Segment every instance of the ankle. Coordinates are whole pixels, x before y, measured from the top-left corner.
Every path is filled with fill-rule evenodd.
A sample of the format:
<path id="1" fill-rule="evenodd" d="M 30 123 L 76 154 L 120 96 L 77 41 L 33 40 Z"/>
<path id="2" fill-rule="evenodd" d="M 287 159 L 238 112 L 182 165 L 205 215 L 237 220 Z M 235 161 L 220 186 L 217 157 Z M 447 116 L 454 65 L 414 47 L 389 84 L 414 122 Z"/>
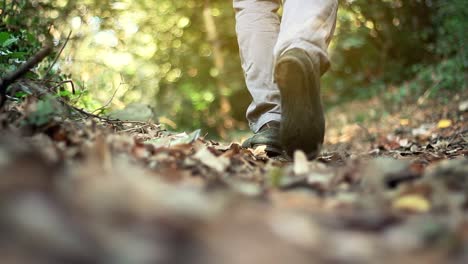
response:
<path id="1" fill-rule="evenodd" d="M 277 121 L 271 121 L 269 122 L 268 122 L 261 127 L 259 131 L 261 131 L 272 128 L 277 129 L 281 128 L 280 127 L 280 123 Z"/>

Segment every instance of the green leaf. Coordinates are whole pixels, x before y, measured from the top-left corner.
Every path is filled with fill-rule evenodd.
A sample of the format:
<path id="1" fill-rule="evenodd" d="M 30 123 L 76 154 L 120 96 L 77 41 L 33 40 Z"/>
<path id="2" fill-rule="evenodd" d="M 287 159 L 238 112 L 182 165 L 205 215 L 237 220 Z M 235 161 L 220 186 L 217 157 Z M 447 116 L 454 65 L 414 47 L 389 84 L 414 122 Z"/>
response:
<path id="1" fill-rule="evenodd" d="M 73 95 L 72 92 L 71 92 L 67 90 L 62 90 L 64 91 L 60 91 L 56 94 L 60 97 L 71 97 Z"/>
<path id="2" fill-rule="evenodd" d="M 15 93 L 14 97 L 19 98 L 17 99 L 22 99 L 28 96 L 29 95 L 25 92 L 21 91 L 16 93 Z"/>
<path id="3" fill-rule="evenodd" d="M 18 41 L 18 38 L 17 38 L 9 33 L 7 32 L 0 32 L 0 45 L 4 48 L 6 48 L 10 46 Z"/>
<path id="4" fill-rule="evenodd" d="M 25 59 L 25 55 L 28 53 L 25 52 L 13 52 L 11 53 L 7 56 L 13 59 L 18 59 L 23 60 Z"/>
<path id="5" fill-rule="evenodd" d="M 27 119 L 28 123 L 38 126 L 41 126 L 46 124 L 51 121 L 53 117 L 60 113 L 60 109 L 54 104 L 54 99 L 50 97 L 48 97 L 44 99 L 37 102 L 37 106 L 36 111 L 35 111 L 29 115 Z"/>
<path id="6" fill-rule="evenodd" d="M 7 40 L 1 45 L 5 48 L 6 48 L 16 43 L 19 40 L 16 38 L 11 38 Z"/>
<path id="7" fill-rule="evenodd" d="M 0 45 L 2 45 L 3 47 L 3 45 L 7 40 L 11 38 L 11 34 L 10 34 L 6 32 L 0 32 Z"/>
<path id="8" fill-rule="evenodd" d="M 29 32 L 26 33 L 26 38 L 28 42 L 32 43 L 36 43 L 37 41 L 37 40 L 34 34 L 33 34 Z"/>

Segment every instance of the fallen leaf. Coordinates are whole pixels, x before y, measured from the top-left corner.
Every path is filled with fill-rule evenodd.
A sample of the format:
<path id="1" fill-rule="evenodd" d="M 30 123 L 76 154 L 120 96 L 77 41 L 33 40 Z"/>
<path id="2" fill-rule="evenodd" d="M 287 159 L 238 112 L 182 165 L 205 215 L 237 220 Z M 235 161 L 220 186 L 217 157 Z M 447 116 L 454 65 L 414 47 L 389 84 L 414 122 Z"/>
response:
<path id="1" fill-rule="evenodd" d="M 199 129 L 187 135 L 186 133 L 183 133 L 181 137 L 175 139 L 171 142 L 171 146 L 177 145 L 180 144 L 188 144 L 192 143 L 197 140 L 200 136 L 201 134 L 201 130 Z"/>
<path id="2" fill-rule="evenodd" d="M 409 147 L 411 144 L 408 139 L 400 139 L 398 142 L 399 145 L 404 148 Z"/>
<path id="3" fill-rule="evenodd" d="M 225 157 L 217 157 L 212 153 L 210 151 L 207 147 L 205 147 L 200 150 L 194 155 L 194 158 L 199 160 L 202 163 L 208 167 L 220 173 L 224 172 L 230 164 L 230 159 Z"/>
<path id="4" fill-rule="evenodd" d="M 393 202 L 393 208 L 399 210 L 417 213 L 423 213 L 427 212 L 431 209 L 431 205 L 428 200 L 424 197 L 420 195 L 410 194 L 412 195 L 406 195 L 399 198 Z"/>
<path id="5" fill-rule="evenodd" d="M 190 144 L 194 142 L 200 137 L 201 131 L 200 129 L 199 129 L 189 134 L 185 133 L 185 132 L 177 134 L 153 139 L 145 141 L 145 143 L 154 145 L 156 147 L 169 147 L 173 146 L 180 145 Z"/>
<path id="6" fill-rule="evenodd" d="M 293 170 L 295 175 L 303 175 L 309 172 L 308 161 L 306 154 L 302 151 L 299 150 L 294 153 L 294 165 Z"/>
<path id="7" fill-rule="evenodd" d="M 452 121 L 447 119 L 443 119 L 439 121 L 437 127 L 441 129 L 450 127 L 452 125 Z"/>
<path id="8" fill-rule="evenodd" d="M 410 122 L 409 119 L 400 119 L 400 125 L 403 126 L 408 126 Z"/>
<path id="9" fill-rule="evenodd" d="M 464 101 L 459 104 L 459 110 L 460 112 L 464 112 L 468 111 L 468 100 L 466 101 Z"/>
<path id="10" fill-rule="evenodd" d="M 257 147 L 256 147 L 253 152 L 253 155 L 258 158 L 268 158 L 266 151 L 267 146 L 266 145 L 262 145 Z"/>
<path id="11" fill-rule="evenodd" d="M 419 127 L 411 131 L 413 136 L 427 136 L 429 133 L 430 135 L 430 131 L 434 126 L 430 124 L 424 124 Z"/>
<path id="12" fill-rule="evenodd" d="M 436 149 L 447 149 L 447 148 L 450 144 L 450 142 L 446 140 L 440 140 L 436 142 L 437 143 L 432 146 Z"/>

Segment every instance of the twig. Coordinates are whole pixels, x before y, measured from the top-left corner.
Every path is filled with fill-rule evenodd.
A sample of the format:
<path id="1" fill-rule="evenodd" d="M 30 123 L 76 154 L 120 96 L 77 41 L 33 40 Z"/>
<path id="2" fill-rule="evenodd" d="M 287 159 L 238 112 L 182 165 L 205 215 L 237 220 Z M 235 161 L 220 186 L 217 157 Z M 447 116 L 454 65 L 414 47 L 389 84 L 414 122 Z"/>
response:
<path id="1" fill-rule="evenodd" d="M 18 68 L 14 71 L 10 73 L 0 80 L 0 108 L 2 108 L 6 100 L 6 96 L 7 88 L 13 83 L 24 75 L 38 64 L 44 59 L 51 53 L 53 49 L 52 44 L 48 43 L 48 44 L 32 57 Z"/>
<path id="2" fill-rule="evenodd" d="M 53 62 L 49 67 L 45 73 L 44 78 L 45 79 L 47 77 L 54 66 L 57 62 L 61 55 L 64 49 L 67 45 L 69 41 L 72 34 L 72 31 L 70 31 L 67 37 L 65 42 L 62 46 L 60 50 L 55 57 Z M 47 80 L 44 80 L 44 81 L 45 82 Z"/>
<path id="3" fill-rule="evenodd" d="M 67 80 L 60 82 L 53 87 L 49 89 L 52 90 L 50 91 L 56 92 L 55 90 L 61 86 L 67 83 L 71 83 L 70 84 L 72 88 L 72 94 L 76 94 L 75 88 L 74 84 L 72 80 Z"/>
<path id="4" fill-rule="evenodd" d="M 121 82 L 114 92 L 112 96 L 108 101 L 107 103 L 102 106 L 98 108 L 91 112 L 92 113 L 94 114 L 95 113 L 99 111 L 100 111 L 100 113 L 111 104 L 117 93 L 122 85 L 126 83 L 124 82 L 121 81 Z M 121 75 L 122 81 L 123 79 Z"/>
<path id="5" fill-rule="evenodd" d="M 442 80 L 438 80 L 430 87 L 418 98 L 417 103 L 418 105 L 422 105 L 429 97 L 435 88 L 439 85 Z"/>
<path id="6" fill-rule="evenodd" d="M 59 101 L 70 108 L 89 118 L 94 118 L 113 124 L 119 123 L 122 124 L 134 124 L 145 125 L 149 125 L 152 123 L 137 121 L 126 121 L 104 117 L 99 115 L 88 112 L 81 108 L 71 105 L 63 99 L 59 98 Z"/>
<path id="7" fill-rule="evenodd" d="M 131 128 L 124 130 L 118 131 L 118 133 L 125 133 L 134 131 L 145 128 L 149 127 L 153 124 L 144 124 L 146 125 L 142 125 L 137 127 Z"/>

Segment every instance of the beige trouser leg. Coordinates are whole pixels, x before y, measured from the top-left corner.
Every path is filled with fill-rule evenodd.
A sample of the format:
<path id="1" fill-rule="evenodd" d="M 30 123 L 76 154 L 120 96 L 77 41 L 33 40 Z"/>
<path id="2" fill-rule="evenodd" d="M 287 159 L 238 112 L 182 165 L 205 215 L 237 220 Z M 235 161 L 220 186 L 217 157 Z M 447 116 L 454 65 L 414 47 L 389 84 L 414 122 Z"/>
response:
<path id="1" fill-rule="evenodd" d="M 233 0 L 236 13 L 236 27 L 243 69 L 245 74 L 246 84 L 253 99 L 247 111 L 247 119 L 252 130 L 256 133 L 266 122 L 281 120 L 280 93 L 273 79 L 273 72 L 275 61 L 282 53 L 293 48 L 300 48 L 304 50 L 311 56 L 319 56 L 322 74 L 328 67 L 329 63 L 327 49 L 335 27 L 337 6 L 337 0 L 288 0 L 284 1 L 282 22 L 277 13 L 281 4 L 281 0 Z"/>

